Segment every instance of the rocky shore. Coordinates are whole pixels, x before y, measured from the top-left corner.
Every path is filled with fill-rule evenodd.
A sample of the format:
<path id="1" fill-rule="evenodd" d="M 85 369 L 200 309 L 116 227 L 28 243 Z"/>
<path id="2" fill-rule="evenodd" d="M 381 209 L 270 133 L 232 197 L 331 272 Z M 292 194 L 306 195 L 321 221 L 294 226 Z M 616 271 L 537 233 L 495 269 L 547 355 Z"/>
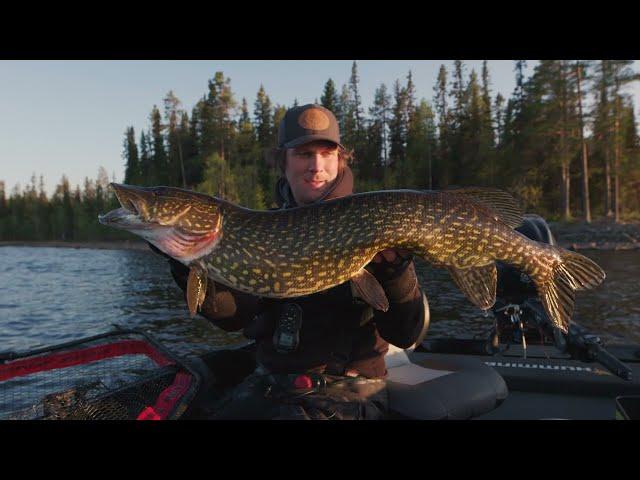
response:
<path id="1" fill-rule="evenodd" d="M 595 220 L 589 224 L 581 221 L 571 222 L 549 222 L 550 229 L 561 246 L 574 250 L 594 249 L 599 250 L 631 250 L 640 249 L 640 222 L 631 222 L 616 224 L 609 220 Z"/>

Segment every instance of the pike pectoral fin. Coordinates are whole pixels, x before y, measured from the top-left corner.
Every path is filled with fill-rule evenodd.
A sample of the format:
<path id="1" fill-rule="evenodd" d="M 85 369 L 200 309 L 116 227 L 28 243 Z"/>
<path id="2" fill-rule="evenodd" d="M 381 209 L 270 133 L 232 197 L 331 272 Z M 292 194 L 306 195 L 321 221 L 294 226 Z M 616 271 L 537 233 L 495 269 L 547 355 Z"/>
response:
<path id="1" fill-rule="evenodd" d="M 204 302 L 207 288 L 207 276 L 205 270 L 198 266 L 192 266 L 189 273 L 187 284 L 187 303 L 191 317 L 193 318 Z"/>
<path id="2" fill-rule="evenodd" d="M 389 302 L 384 290 L 376 278 L 368 271 L 363 268 L 355 274 L 355 276 L 350 279 L 355 289 L 357 294 L 370 305 L 374 308 L 386 312 L 389 307 Z"/>
<path id="3" fill-rule="evenodd" d="M 446 267 L 458 287 L 473 304 L 484 310 L 490 308 L 495 302 L 497 272 L 495 262 L 491 262 L 490 264 L 479 267 L 471 267 L 462 269 L 453 267 Z"/>

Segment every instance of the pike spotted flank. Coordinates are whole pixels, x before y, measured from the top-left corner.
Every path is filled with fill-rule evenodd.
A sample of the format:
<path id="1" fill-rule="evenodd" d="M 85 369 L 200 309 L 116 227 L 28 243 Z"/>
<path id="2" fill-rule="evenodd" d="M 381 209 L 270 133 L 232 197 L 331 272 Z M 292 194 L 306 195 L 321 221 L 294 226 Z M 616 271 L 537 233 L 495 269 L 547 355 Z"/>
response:
<path id="1" fill-rule="evenodd" d="M 512 265 L 532 278 L 545 309 L 555 324 L 566 333 L 574 306 L 574 291 L 593 288 L 604 280 L 605 274 L 597 264 L 580 254 L 531 240 L 513 229 L 522 222 L 522 214 L 513 198 L 507 192 L 486 188 L 469 188 L 441 191 L 396 190 L 361 193 L 320 203 L 285 210 L 261 211 L 246 209 L 217 198 L 183 189 L 164 187 L 137 187 L 113 183 L 113 187 L 122 207 L 99 217 L 100 223 L 132 232 L 190 268 L 187 297 L 191 314 L 195 313 L 204 300 L 208 278 L 242 292 L 264 297 L 285 298 L 313 294 L 351 280 L 359 295 L 376 309 L 387 310 L 388 302 L 385 293 L 373 275 L 364 268 L 377 253 L 387 248 L 403 248 L 436 266 L 446 268 L 460 289 L 472 303 L 482 309 L 489 309 L 496 300 L 496 259 Z"/>

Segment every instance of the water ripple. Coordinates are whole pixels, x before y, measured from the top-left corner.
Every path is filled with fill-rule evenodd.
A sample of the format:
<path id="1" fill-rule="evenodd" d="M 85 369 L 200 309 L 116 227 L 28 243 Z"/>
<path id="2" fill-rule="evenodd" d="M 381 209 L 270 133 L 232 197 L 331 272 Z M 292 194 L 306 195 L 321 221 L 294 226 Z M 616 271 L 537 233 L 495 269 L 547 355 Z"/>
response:
<path id="1" fill-rule="evenodd" d="M 0 351 L 23 350 L 77 339 L 113 330 L 113 323 L 126 328 L 141 328 L 180 354 L 200 353 L 212 348 L 242 341 L 241 333 L 229 333 L 215 327 L 203 318 L 190 319 L 184 301 L 183 293 L 174 283 L 165 260 L 151 252 L 84 249 L 1 247 L 0 255 Z M 610 342 L 640 342 L 640 292 L 635 281 L 640 263 L 640 252 L 594 252 L 586 253 L 605 269 L 608 276 L 605 284 L 593 291 L 578 293 L 575 319 Z M 429 299 L 431 314 L 430 336 L 457 336 L 469 338 L 487 335 L 493 321 L 468 302 L 453 283 L 446 271 L 418 262 L 417 269 L 420 281 Z"/>

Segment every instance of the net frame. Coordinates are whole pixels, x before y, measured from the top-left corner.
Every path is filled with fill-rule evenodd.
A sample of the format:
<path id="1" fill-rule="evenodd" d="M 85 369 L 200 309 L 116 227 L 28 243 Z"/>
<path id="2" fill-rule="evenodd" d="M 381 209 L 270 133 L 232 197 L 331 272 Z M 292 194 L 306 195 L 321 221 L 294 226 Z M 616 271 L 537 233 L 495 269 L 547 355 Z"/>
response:
<path id="1" fill-rule="evenodd" d="M 6 384 L 13 381 L 15 390 L 32 388 L 27 393 L 39 390 L 28 385 L 29 376 L 72 371 L 74 367 L 88 368 L 98 365 L 105 365 L 111 361 L 128 361 L 134 357 L 145 361 L 145 373 L 139 375 L 137 379 L 119 380 L 119 386 L 106 386 L 101 379 L 89 385 L 101 384 L 102 393 L 86 400 L 78 389 L 73 388 L 44 395 L 35 404 L 11 411 L 11 402 L 3 402 L 14 418 L 59 419 L 75 418 L 90 419 L 123 419 L 154 420 L 177 419 L 186 411 L 202 385 L 202 376 L 186 362 L 177 357 L 142 330 L 117 328 L 113 331 L 56 345 L 20 352 L 7 352 L 0 354 L 0 395 L 7 393 Z M 116 405 L 116 398 L 120 403 L 120 410 L 112 410 L 110 414 L 96 415 L 97 405 L 101 405 L 104 412 L 109 403 Z M 143 404 L 142 410 L 127 408 L 127 402 Z M 46 414 L 47 408 L 55 411 L 56 415 Z M 149 397 L 151 388 L 158 395 Z M 146 389 L 145 398 L 139 393 Z M 65 416 L 65 409 L 73 412 Z M 92 415 L 90 407 L 95 411 Z"/>

